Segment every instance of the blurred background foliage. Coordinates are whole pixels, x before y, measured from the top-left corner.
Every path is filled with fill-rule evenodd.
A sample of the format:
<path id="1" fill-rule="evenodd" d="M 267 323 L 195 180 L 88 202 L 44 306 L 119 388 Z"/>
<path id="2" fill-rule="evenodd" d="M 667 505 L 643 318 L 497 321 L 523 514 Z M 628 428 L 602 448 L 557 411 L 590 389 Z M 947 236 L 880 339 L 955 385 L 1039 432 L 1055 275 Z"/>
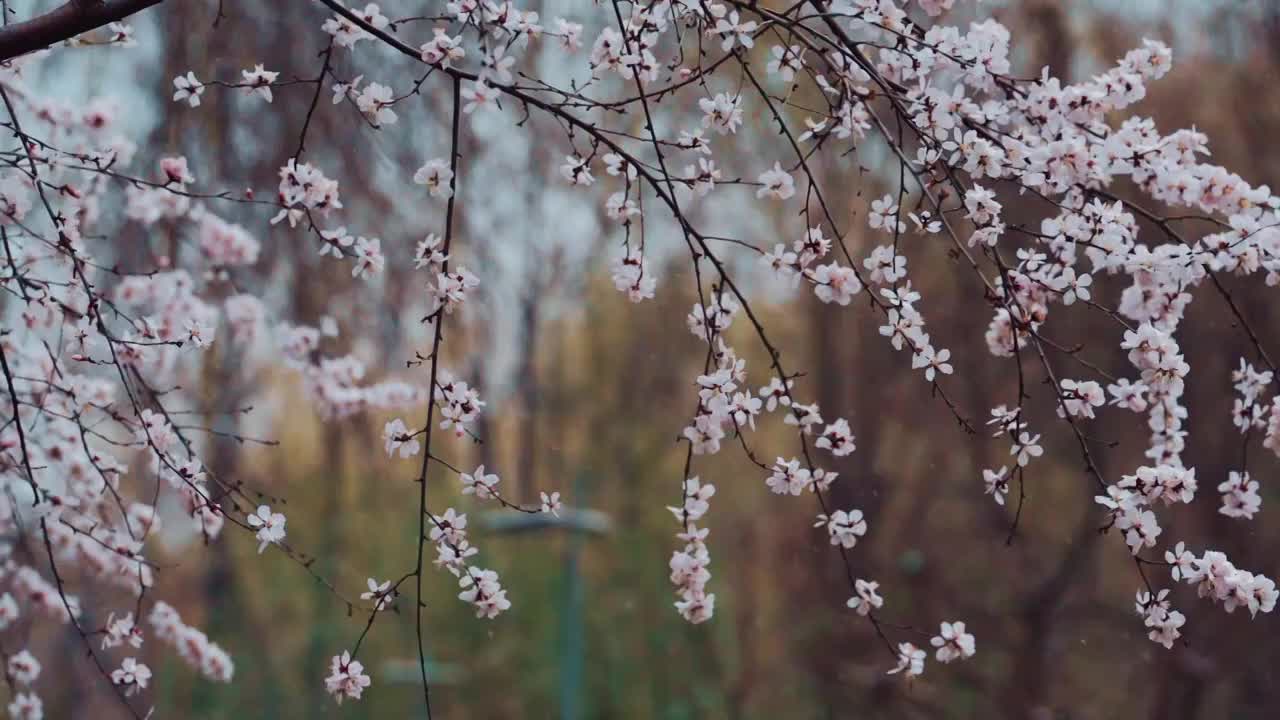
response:
<path id="1" fill-rule="evenodd" d="M 677 527 L 664 505 L 677 503 L 684 449 L 675 441 L 692 404 L 703 350 L 683 325 L 694 295 L 687 259 L 672 253 L 655 301 L 634 307 L 613 289 L 601 268 L 618 239 L 563 218 L 548 197 L 564 139 L 551 136 L 512 155 L 488 151 L 488 171 L 516 176 L 491 195 L 460 193 L 464 247 L 478 276 L 500 278 L 486 307 L 446 341 L 452 369 L 478 382 L 490 403 L 480 442 L 445 442 L 440 452 L 465 470 L 480 462 L 502 475 L 505 492 L 524 502 L 558 489 L 568 505 L 606 512 L 613 532 L 579 535 L 560 530 L 501 533 L 482 530 L 484 509 L 458 497 L 457 477 L 434 471 L 429 479 L 430 507 L 455 506 L 472 516 L 482 563 L 500 571 L 515 607 L 496 621 L 474 620 L 445 573 L 429 572 L 426 614 L 433 708 L 447 718 L 1270 718 L 1279 714 L 1280 617 L 1226 615 L 1179 586 L 1175 603 L 1188 614 L 1187 643 L 1168 652 L 1148 641 L 1132 606 L 1139 581 L 1120 542 L 1104 536 L 1077 450 L 1039 388 L 1030 419 L 1045 434 L 1046 456 L 1028 472 L 1028 504 L 1015 540 L 1007 545 L 1011 514 L 982 495 L 981 468 L 1008 464 L 1003 442 L 965 432 L 879 335 L 870 313 L 764 289 L 763 318 L 791 367 L 803 368 L 800 393 L 853 424 L 859 451 L 836 462 L 835 504 L 865 511 L 871 530 L 853 553 L 859 574 L 882 582 L 887 617 L 932 632 L 940 620 L 964 619 L 977 637 L 978 655 L 967 664 L 935 668 L 910 686 L 883 674 L 893 659 L 843 603 L 849 591 L 811 503 L 779 501 L 735 448 L 696 463 L 695 472 L 719 488 L 708 517 L 717 612 L 713 622 L 690 627 L 674 613 L 667 567 Z M 330 657 L 353 643 L 365 620 L 278 552 L 258 556 L 252 538 L 233 532 L 206 550 L 174 545 L 158 593 L 235 656 L 237 680 L 229 686 L 206 684 L 154 642 L 142 650 L 156 674 L 159 718 L 422 718 L 410 599 L 376 625 L 361 655 L 374 680 L 362 703 L 336 706 L 321 684 Z M 275 449 L 211 441 L 209 464 L 287 502 L 289 541 L 317 558 L 310 568 L 355 598 L 368 577 L 395 578 L 412 566 L 417 524 L 412 470 L 381 452 L 381 416 L 324 424 L 312 414 L 293 375 L 268 369 L 249 373 L 225 346 L 189 385 L 214 427 L 277 438 Z M 1066 78 L 1087 77 L 1148 35 L 1175 46 L 1175 69 L 1138 108 L 1165 130 L 1194 125 L 1209 134 L 1214 159 L 1256 184 L 1280 182 L 1273 143 L 1280 130 L 1280 9 L 1274 3 L 1009 0 L 977 7 L 1011 27 L 1022 77 L 1046 67 Z M 259 61 L 288 75 L 313 76 L 321 15 L 312 4 L 228 2 L 223 27 L 210 29 L 219 2 L 167 3 L 138 34 L 161 47 L 138 77 L 155 115 L 144 122 L 155 154 L 186 152 L 201 178 L 242 178 L 266 188 L 296 144 L 301 114 L 277 112 L 310 91 L 285 92 L 260 122 L 238 99 L 211 93 L 198 119 L 167 102 L 172 77 L 193 67 L 224 76 Z M 1240 438 L 1230 423 L 1229 373 L 1249 346 L 1215 297 L 1195 302 L 1180 338 L 1191 365 L 1189 463 L 1197 468 L 1202 495 L 1193 506 L 1164 511 L 1167 535 L 1200 549 L 1211 541 L 1241 566 L 1273 576 L 1280 572 L 1273 457 L 1251 457 L 1264 497 L 1262 520 L 1245 524 L 1219 516 L 1213 488 L 1240 457 Z M 312 122 L 313 153 L 343 181 L 349 225 L 409 244 L 440 219 L 404 203 L 397 187 L 433 144 L 439 156 L 447 95 L 428 96 L 422 138 L 369 136 L 349 113 L 321 112 Z M 394 375 L 413 351 L 414 289 L 409 275 L 391 272 L 372 297 L 284 230 L 272 229 L 258 281 L 295 322 L 332 312 L 344 326 L 382 333 L 364 341 Z M 990 360 L 982 336 L 990 316 L 972 277 L 939 248 L 912 248 L 910 268 L 931 328 L 958 359 L 952 399 L 975 424 L 1017 391 L 1013 363 Z M 45 695 L 50 717 L 102 718 L 112 713 L 73 638 L 48 637 L 67 648 L 45 671 L 66 686 Z M 1068 347 L 1086 343 L 1089 360 L 1119 375 L 1129 371 L 1111 327 L 1085 311 L 1055 315 L 1049 336 Z M 894 180 L 861 156 L 820 166 L 843 217 L 858 214 Z M 1091 425 L 1091 433 L 1117 445 L 1100 456 L 1111 477 L 1140 465 L 1146 432 L 1135 416 L 1112 410 Z M 1263 338 L 1275 338 L 1274 302 L 1255 285 L 1231 284 Z M 761 456 L 791 455 L 794 439 L 774 417 L 753 436 Z M 757 245 L 794 233 L 794 218 L 779 216 L 755 227 Z M 750 336 L 734 335 L 750 369 L 766 366 Z M 876 243 L 855 225 L 849 245 L 863 255 Z M 747 122 L 768 138 L 770 120 L 755 107 Z M 589 240 L 568 247 L 553 242 L 557 233 L 575 233 Z M 1034 217 L 1010 200 L 1010 223 Z M 1114 301 L 1122 288 L 1104 280 L 1100 294 Z M 1057 358 L 1068 377 L 1082 368 Z"/>

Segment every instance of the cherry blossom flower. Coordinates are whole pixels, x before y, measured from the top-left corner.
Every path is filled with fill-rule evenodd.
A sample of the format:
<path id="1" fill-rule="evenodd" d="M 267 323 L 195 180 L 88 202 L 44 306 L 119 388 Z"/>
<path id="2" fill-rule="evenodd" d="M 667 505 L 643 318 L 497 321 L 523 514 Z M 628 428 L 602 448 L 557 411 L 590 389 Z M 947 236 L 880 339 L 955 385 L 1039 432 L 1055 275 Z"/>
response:
<path id="1" fill-rule="evenodd" d="M 30 685 L 34 683 L 41 673 L 41 664 L 28 650 L 24 649 L 13 655 L 9 656 L 6 668 L 7 676 L 15 683 L 21 685 Z"/>
<path id="2" fill-rule="evenodd" d="M 847 549 L 851 549 L 856 546 L 858 538 L 866 533 L 867 525 L 860 510 L 855 509 L 847 512 L 842 510 L 834 511 L 829 518 L 827 515 L 818 515 L 818 521 L 814 527 L 826 527 L 832 545 L 838 545 Z"/>
<path id="3" fill-rule="evenodd" d="M 498 84 L 509 84 L 514 80 L 510 68 L 514 65 L 516 58 L 506 55 L 506 48 L 499 44 L 483 55 L 482 60 L 482 71 L 480 75 L 481 79 L 494 81 Z"/>
<path id="4" fill-rule="evenodd" d="M 856 448 L 853 435 L 846 419 L 838 419 L 834 424 L 827 425 L 822 434 L 815 442 L 816 447 L 828 450 L 837 457 L 842 457 L 851 454 Z"/>
<path id="5" fill-rule="evenodd" d="M 613 281 L 616 288 L 621 292 L 626 293 L 632 302 L 640 302 L 654 297 L 656 286 L 656 279 L 648 268 L 648 264 L 640 254 L 628 254 L 613 263 Z"/>
<path id="6" fill-rule="evenodd" d="M 272 102 L 273 97 L 271 84 L 275 82 L 278 77 L 279 73 L 265 70 L 263 64 L 258 64 L 251 70 L 242 70 L 243 83 L 251 94 L 259 96 L 268 103 Z"/>
<path id="7" fill-rule="evenodd" d="M 762 173 L 758 178 L 758 182 L 761 186 L 757 191 L 756 198 L 770 197 L 781 200 L 790 199 L 795 194 L 794 180 L 791 174 L 782 169 L 780 163 L 775 162 L 774 167 Z"/>
<path id="8" fill-rule="evenodd" d="M 122 661 L 121 666 L 111 672 L 111 680 L 115 685 L 124 687 L 125 695 L 132 695 L 146 688 L 152 676 L 152 672 L 149 668 L 132 657 L 127 657 Z"/>
<path id="9" fill-rule="evenodd" d="M 897 225 L 898 206 L 891 195 L 886 195 L 879 199 L 872 201 L 870 211 L 868 215 L 868 224 L 873 229 L 881 229 L 892 231 Z"/>
<path id="10" fill-rule="evenodd" d="M 429 268 L 436 274 L 443 272 L 444 264 L 449 258 L 443 252 L 441 239 L 436 234 L 429 234 L 425 239 L 419 242 L 415 250 L 414 265 L 415 269 Z"/>
<path id="11" fill-rule="evenodd" d="M 402 419 L 397 418 L 386 423 L 383 431 L 384 445 L 388 456 L 393 456 L 398 453 L 402 459 L 417 455 L 421 449 L 421 445 L 409 430 Z"/>
<path id="12" fill-rule="evenodd" d="M 459 577 L 459 585 L 463 588 L 457 597 L 474 606 L 477 618 L 492 619 L 512 606 L 506 595 L 506 591 L 500 585 L 497 573 L 490 570 L 472 570 Z"/>
<path id="13" fill-rule="evenodd" d="M 356 99 L 357 106 L 374 127 L 393 124 L 397 121 L 398 115 L 389 107 L 394 101 L 394 94 L 391 88 L 377 83 L 369 83 L 359 94 Z"/>
<path id="14" fill-rule="evenodd" d="M 176 183 L 180 185 L 191 183 L 195 181 L 189 169 L 186 157 L 167 157 L 160 160 L 160 168 L 169 183 Z"/>
<path id="15" fill-rule="evenodd" d="M 256 512 L 247 516 L 246 521 L 250 527 L 257 529 L 256 536 L 260 543 L 258 550 L 260 555 L 269 544 L 278 544 L 284 539 L 286 518 L 282 513 L 273 513 L 267 505 L 262 505 L 257 508 Z"/>
<path id="16" fill-rule="evenodd" d="M 331 255 L 336 258 L 342 258 L 355 241 L 355 237 L 349 234 L 345 226 L 321 231 L 321 237 L 325 242 L 321 244 L 319 252 L 320 256 Z"/>
<path id="17" fill-rule="evenodd" d="M 1259 482 L 1250 479 L 1248 472 L 1242 472 L 1230 471 L 1228 475 L 1228 480 L 1220 484 L 1217 489 L 1222 495 L 1222 505 L 1218 511 L 1223 515 L 1229 517 L 1251 519 L 1261 509 L 1262 497 L 1258 494 Z"/>
<path id="18" fill-rule="evenodd" d="M 727 11 L 724 5 L 712 5 L 712 15 L 718 14 L 718 21 L 710 31 L 722 37 L 721 49 L 728 53 L 737 43 L 748 50 L 755 45 L 752 35 L 756 29 L 757 23 L 753 21 L 741 21 L 737 10 Z"/>
<path id="19" fill-rule="evenodd" d="M 280 170 L 279 200 L 283 208 L 271 221 L 273 225 L 287 218 L 292 228 L 306 215 L 306 210 L 325 212 L 343 207 L 339 198 L 338 183 L 328 178 L 317 168 L 307 163 L 298 163 L 296 159 L 291 159 Z"/>
<path id="20" fill-rule="evenodd" d="M 206 89 L 205 85 L 198 80 L 193 72 L 189 71 L 185 76 L 177 76 L 173 81 L 174 88 L 173 101 L 178 102 L 186 101 L 192 108 L 199 107 L 201 103 L 201 96 Z"/>
<path id="21" fill-rule="evenodd" d="M 325 679 L 325 689 L 341 705 L 344 699 L 360 700 L 365 688 L 371 686 L 371 678 L 365 674 L 362 663 L 352 659 L 349 652 L 344 651 L 341 656 L 333 656 L 331 663 L 330 674 Z"/>
<path id="22" fill-rule="evenodd" d="M 803 49 L 797 45 L 784 46 L 776 45 L 770 49 L 771 58 L 766 68 L 769 75 L 780 75 L 785 82 L 792 82 L 797 72 L 801 71 L 804 66 Z"/>
<path id="23" fill-rule="evenodd" d="M 561 175 L 573 185 L 588 186 L 594 184 L 594 178 L 591 174 L 588 161 L 585 160 L 576 155 L 571 155 L 566 157 L 565 163 L 561 166 L 560 171 Z"/>
<path id="24" fill-rule="evenodd" d="M 703 128 L 711 128 L 721 135 L 736 133 L 737 128 L 742 122 L 741 96 L 732 96 L 726 93 L 718 93 L 712 98 L 703 98 L 699 100 L 699 106 L 703 113 L 702 124 Z"/>
<path id="25" fill-rule="evenodd" d="M 338 16 L 326 20 L 322 27 L 323 31 L 332 35 L 336 44 L 340 47 L 354 47 L 356 43 L 362 40 L 373 38 L 373 35 L 361 26 L 354 23 L 344 17 Z M 381 13 L 378 4 L 369 3 L 363 10 L 354 10 L 355 14 L 366 24 L 380 30 L 388 26 L 389 20 Z"/>
<path id="26" fill-rule="evenodd" d="M 1060 417 L 1064 417 L 1068 414 L 1074 417 L 1091 418 L 1095 417 L 1093 408 L 1102 406 L 1106 400 L 1102 387 L 1096 381 L 1078 381 L 1071 379 L 1063 379 L 1059 384 L 1061 396 L 1061 401 L 1057 410 Z"/>
<path id="27" fill-rule="evenodd" d="M 926 655 L 925 651 L 908 642 L 898 644 L 898 664 L 887 673 L 894 674 L 905 671 L 905 676 L 909 679 L 923 674 Z"/>
<path id="28" fill-rule="evenodd" d="M 107 25 L 107 29 L 110 35 L 108 42 L 122 48 L 131 48 L 137 46 L 137 42 L 134 36 L 134 28 L 129 24 L 122 22 L 112 22 Z"/>
<path id="29" fill-rule="evenodd" d="M 1023 467 L 1029 464 L 1030 460 L 1043 454 L 1043 448 L 1039 445 L 1040 435 L 1032 435 L 1026 431 L 1020 433 L 1010 449 L 1010 455 L 1015 456 L 1018 466 Z"/>
<path id="30" fill-rule="evenodd" d="M 936 659 L 944 664 L 960 659 L 968 659 L 976 653 L 974 636 L 966 632 L 964 622 L 941 622 L 940 634 L 931 638 L 931 645 L 937 649 L 935 655 Z"/>
<path id="31" fill-rule="evenodd" d="M 496 474 L 486 474 L 484 466 L 480 465 L 472 474 L 463 473 L 459 476 L 463 484 L 462 495 L 473 494 L 479 499 L 485 500 L 496 497 L 495 489 L 500 480 Z"/>
<path id="32" fill-rule="evenodd" d="M 1148 592 L 1138 592 L 1136 606 L 1138 614 L 1144 618 L 1145 625 L 1151 629 L 1148 634 L 1151 640 L 1162 645 L 1167 649 L 1172 648 L 1173 642 L 1182 634 L 1178 631 L 1185 623 L 1185 615 L 1170 608 L 1170 603 L 1167 599 L 1170 590 L 1162 589 L 1154 596 Z"/>
<path id="33" fill-rule="evenodd" d="M 1008 493 L 1009 489 L 1009 483 L 1008 468 L 1003 465 L 1000 469 L 995 471 L 988 469 L 983 469 L 983 478 L 985 486 L 985 494 L 992 495 L 996 503 L 1000 505 L 1005 505 L 1005 497 Z"/>
<path id="34" fill-rule="evenodd" d="M 187 338 L 196 348 L 203 349 L 208 347 L 212 344 L 214 335 L 214 330 L 206 325 L 200 318 L 189 318 L 183 322 Z"/>
<path id="35" fill-rule="evenodd" d="M 463 107 L 463 113 L 470 114 L 479 109 L 484 110 L 496 104 L 498 93 L 482 79 L 480 79 L 464 87 L 461 92 L 462 96 L 466 103 Z"/>
<path id="36" fill-rule="evenodd" d="M 916 369 L 923 368 L 925 379 L 930 382 L 935 382 L 938 374 L 949 375 L 953 373 L 953 367 L 948 361 L 950 357 L 950 351 L 946 349 L 935 350 L 932 345 L 926 345 L 912 355 L 912 367 Z"/>
<path id="37" fill-rule="evenodd" d="M 857 579 L 855 583 L 855 589 L 856 595 L 847 600 L 847 606 L 857 611 L 859 615 L 865 616 L 884 605 L 884 601 L 877 591 L 879 586 L 878 582 Z"/>
<path id="38" fill-rule="evenodd" d="M 377 238 L 357 237 L 355 244 L 355 250 L 356 262 L 352 269 L 352 276 L 357 278 L 363 275 L 379 275 L 385 267 L 385 259 L 381 250 L 381 241 Z"/>
<path id="39" fill-rule="evenodd" d="M 394 601 L 397 594 L 393 588 L 390 580 L 379 583 L 373 578 L 367 578 L 367 584 L 368 590 L 362 593 L 360 597 L 364 600 L 374 600 L 374 611 L 381 611 L 391 606 Z"/>
<path id="40" fill-rule="evenodd" d="M 415 183 L 426 186 L 430 195 L 434 197 L 447 199 L 452 196 L 452 187 L 453 173 L 445 159 L 435 158 L 428 161 L 416 171 L 413 179 Z"/>
<path id="41" fill-rule="evenodd" d="M 129 613 L 117 619 L 113 612 L 108 618 L 107 624 L 104 633 L 102 644 L 103 649 L 119 647 L 124 643 L 136 649 L 141 647 L 144 641 L 141 630 L 135 623 L 133 614 Z"/>
<path id="42" fill-rule="evenodd" d="M 550 33 L 559 37 L 561 47 L 568 51 L 573 51 L 578 50 L 581 46 L 581 37 L 583 30 L 583 26 L 579 23 L 570 22 L 562 18 L 557 18 L 555 31 Z"/>
<path id="43" fill-rule="evenodd" d="M 851 302 L 854 295 L 861 291 L 862 283 L 858 278 L 855 270 L 835 263 L 821 265 L 815 268 L 811 275 L 811 279 L 815 283 L 814 292 L 818 299 L 825 303 L 834 303 L 845 306 Z"/>
<path id="44" fill-rule="evenodd" d="M 27 692 L 13 694 L 13 699 L 6 708 L 11 719 L 18 720 L 43 720 L 43 705 L 41 699 L 35 694 Z"/>
<path id="45" fill-rule="evenodd" d="M 430 42 L 421 45 L 420 56 L 424 63 L 445 68 L 451 68 L 453 63 L 462 60 L 466 55 L 466 51 L 462 44 L 462 37 L 451 37 L 444 28 L 437 27 L 433 29 L 434 36 Z"/>
<path id="46" fill-rule="evenodd" d="M 541 492 L 540 495 L 541 504 L 540 508 L 542 513 L 549 513 L 557 517 L 560 517 L 559 513 L 563 506 L 560 499 L 560 494 L 557 490 L 551 493 Z"/>

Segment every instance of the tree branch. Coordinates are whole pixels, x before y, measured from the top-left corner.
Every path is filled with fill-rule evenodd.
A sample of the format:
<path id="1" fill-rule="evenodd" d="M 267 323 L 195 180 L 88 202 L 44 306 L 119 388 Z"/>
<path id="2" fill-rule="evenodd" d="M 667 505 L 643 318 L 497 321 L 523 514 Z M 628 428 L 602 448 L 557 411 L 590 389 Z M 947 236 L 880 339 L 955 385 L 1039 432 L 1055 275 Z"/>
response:
<path id="1" fill-rule="evenodd" d="M 120 20 L 163 1 L 159 0 L 70 0 L 54 10 L 25 21 L 0 28 L 0 62 L 8 60 L 61 42 L 80 34 Z"/>

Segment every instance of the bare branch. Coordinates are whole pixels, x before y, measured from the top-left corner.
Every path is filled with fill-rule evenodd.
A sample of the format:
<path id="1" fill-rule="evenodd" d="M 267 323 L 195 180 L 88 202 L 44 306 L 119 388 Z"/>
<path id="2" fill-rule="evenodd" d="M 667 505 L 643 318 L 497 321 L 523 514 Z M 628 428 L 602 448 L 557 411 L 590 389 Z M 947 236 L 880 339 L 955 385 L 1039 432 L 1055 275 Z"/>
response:
<path id="1" fill-rule="evenodd" d="M 0 28 L 0 62 L 51 46 L 75 36 L 123 19 L 133 14 L 158 4 L 164 0 L 118 0 L 111 2 L 104 0 L 72 0 L 49 12 L 31 19 Z"/>

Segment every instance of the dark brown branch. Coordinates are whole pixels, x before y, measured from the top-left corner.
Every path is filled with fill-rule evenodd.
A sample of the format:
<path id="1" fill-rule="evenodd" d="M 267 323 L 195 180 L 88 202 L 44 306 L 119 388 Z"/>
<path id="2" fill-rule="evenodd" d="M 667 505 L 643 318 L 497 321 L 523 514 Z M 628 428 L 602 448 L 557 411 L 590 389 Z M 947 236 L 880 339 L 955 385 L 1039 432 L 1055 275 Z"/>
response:
<path id="1" fill-rule="evenodd" d="M 0 28 L 0 61 L 6 61 L 24 54 L 45 48 L 81 34 L 120 20 L 159 3 L 164 0 L 71 0 L 51 11 L 25 21 L 8 25 Z"/>

